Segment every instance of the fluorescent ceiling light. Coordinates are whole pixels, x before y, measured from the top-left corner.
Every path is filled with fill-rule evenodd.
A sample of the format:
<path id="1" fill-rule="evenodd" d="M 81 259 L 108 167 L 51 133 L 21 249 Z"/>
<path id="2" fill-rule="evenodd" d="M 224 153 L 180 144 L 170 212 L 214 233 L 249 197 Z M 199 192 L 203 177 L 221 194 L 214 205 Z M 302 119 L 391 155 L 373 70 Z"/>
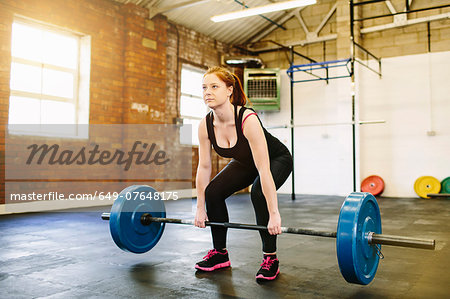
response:
<path id="1" fill-rule="evenodd" d="M 251 16 L 258 15 L 271 12 L 283 10 L 315 4 L 317 0 L 298 0 L 296 1 L 287 1 L 270 4 L 263 6 L 251 8 L 246 8 L 242 10 L 215 16 L 211 17 L 211 20 L 215 22 L 220 22 L 240 18 Z"/>

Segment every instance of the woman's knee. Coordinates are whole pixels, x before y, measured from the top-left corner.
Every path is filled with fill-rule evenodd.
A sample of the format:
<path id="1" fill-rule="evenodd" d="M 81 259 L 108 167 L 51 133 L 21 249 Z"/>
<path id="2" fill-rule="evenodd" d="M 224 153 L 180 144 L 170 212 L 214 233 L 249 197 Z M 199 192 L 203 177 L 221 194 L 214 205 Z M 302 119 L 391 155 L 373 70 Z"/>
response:
<path id="1" fill-rule="evenodd" d="M 221 193 L 220 186 L 220 184 L 219 184 L 213 180 L 213 181 L 210 182 L 205 189 L 205 197 L 208 198 L 208 197 L 212 198 Z"/>
<path id="2" fill-rule="evenodd" d="M 220 202 L 224 202 L 227 196 L 224 191 L 223 188 L 223 184 L 220 184 L 214 181 L 211 181 L 205 189 L 205 199 L 207 206 L 213 204 Z"/>

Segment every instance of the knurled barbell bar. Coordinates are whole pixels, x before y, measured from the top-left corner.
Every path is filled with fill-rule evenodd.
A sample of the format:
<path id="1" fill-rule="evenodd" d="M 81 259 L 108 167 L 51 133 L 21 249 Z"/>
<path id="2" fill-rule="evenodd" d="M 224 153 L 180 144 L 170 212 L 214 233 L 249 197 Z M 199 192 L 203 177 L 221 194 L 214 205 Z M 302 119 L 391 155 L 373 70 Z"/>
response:
<path id="1" fill-rule="evenodd" d="M 282 227 L 282 233 L 296 234 L 336 238 L 337 259 L 341 273 L 347 282 L 366 285 L 372 281 L 377 270 L 381 253 L 381 245 L 387 245 L 434 250 L 435 246 L 435 240 L 421 239 L 400 236 L 386 235 L 381 234 L 381 219 L 379 207 L 375 198 L 370 193 L 352 192 L 345 200 L 341 208 L 336 232 L 287 227 Z M 161 237 L 166 223 L 194 225 L 194 221 L 181 219 L 165 218 L 166 214 L 164 203 L 158 195 L 157 191 L 151 187 L 142 185 L 135 185 L 124 189 L 115 200 L 110 213 L 102 213 L 102 219 L 109 221 L 112 238 L 119 248 L 132 253 L 143 253 L 152 249 L 157 243 Z M 206 226 L 217 226 L 240 229 L 253 230 L 267 230 L 267 227 L 250 224 L 211 222 L 206 222 Z"/>

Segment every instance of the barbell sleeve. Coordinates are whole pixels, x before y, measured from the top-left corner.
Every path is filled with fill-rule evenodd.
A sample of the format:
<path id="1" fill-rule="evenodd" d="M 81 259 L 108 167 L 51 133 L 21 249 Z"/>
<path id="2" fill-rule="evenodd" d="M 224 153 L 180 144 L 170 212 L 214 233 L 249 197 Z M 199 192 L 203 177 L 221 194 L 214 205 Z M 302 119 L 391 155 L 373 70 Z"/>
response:
<path id="1" fill-rule="evenodd" d="M 367 239 L 369 244 L 375 244 L 404 247 L 425 249 L 434 250 L 435 248 L 435 240 L 429 239 L 420 239 L 401 236 L 387 235 L 381 234 L 369 233 Z M 323 237 L 336 238 L 337 234 L 336 232 L 328 231 L 319 231 L 310 229 L 287 227 L 282 227 L 281 229 L 282 233 L 297 234 Z M 170 218 L 163 218 L 153 217 L 149 214 L 143 214 L 141 218 L 141 223 L 144 225 L 149 225 L 153 222 L 178 224 L 195 225 L 193 220 Z M 205 226 L 216 226 L 230 228 L 252 230 L 267 230 L 267 227 L 258 225 L 222 222 L 214 222 L 206 221 Z M 110 213 L 102 213 L 101 218 L 104 220 L 110 220 Z"/>
<path id="2" fill-rule="evenodd" d="M 388 235 L 382 234 L 369 233 L 368 240 L 369 244 L 375 244 L 395 246 L 426 249 L 433 250 L 435 249 L 435 240 L 427 239 L 420 239 L 401 236 Z"/>

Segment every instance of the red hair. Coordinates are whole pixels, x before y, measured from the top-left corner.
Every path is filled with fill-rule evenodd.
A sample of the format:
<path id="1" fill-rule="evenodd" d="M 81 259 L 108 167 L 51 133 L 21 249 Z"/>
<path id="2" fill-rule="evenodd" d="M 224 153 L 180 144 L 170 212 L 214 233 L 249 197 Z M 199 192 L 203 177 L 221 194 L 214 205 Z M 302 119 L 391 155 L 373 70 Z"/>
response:
<path id="1" fill-rule="evenodd" d="M 247 103 L 248 99 L 244 92 L 242 85 L 237 75 L 231 72 L 223 67 L 216 66 L 208 69 L 204 76 L 211 74 L 215 74 L 219 79 L 225 83 L 227 87 L 232 86 L 233 88 L 233 92 L 230 98 L 230 102 L 235 105 L 243 106 Z"/>

